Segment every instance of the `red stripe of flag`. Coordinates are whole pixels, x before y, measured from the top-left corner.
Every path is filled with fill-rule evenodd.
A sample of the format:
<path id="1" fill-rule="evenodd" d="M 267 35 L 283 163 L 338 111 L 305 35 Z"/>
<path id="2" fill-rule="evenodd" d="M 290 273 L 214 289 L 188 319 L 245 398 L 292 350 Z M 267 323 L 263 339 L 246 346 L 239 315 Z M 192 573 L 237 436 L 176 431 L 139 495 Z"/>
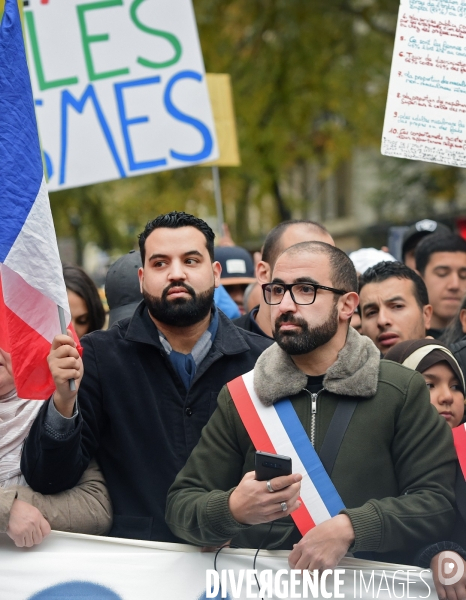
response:
<path id="1" fill-rule="evenodd" d="M 8 328 L 6 312 L 6 308 L 3 301 L 3 292 L 2 285 L 1 270 L 0 273 L 0 349 L 6 352 L 10 353 L 10 343 L 8 333 Z"/>
<path id="2" fill-rule="evenodd" d="M 295 511 L 291 515 L 294 521 L 296 526 L 300 532 L 303 536 L 309 531 L 315 527 L 316 525 L 312 518 L 301 497 L 299 499 L 301 506 Z"/>
<path id="3" fill-rule="evenodd" d="M 276 451 L 264 426 L 256 410 L 245 385 L 242 376 L 240 376 L 226 384 L 229 390 L 236 408 L 256 450 L 277 454 Z M 300 508 L 293 512 L 291 515 L 297 527 L 303 536 L 311 529 L 315 527 L 315 523 L 301 498 L 299 498 L 301 504 Z"/>
<path id="4" fill-rule="evenodd" d="M 7 307 L 4 307 L 10 335 L 11 356 L 16 388 L 21 391 L 21 398 L 33 400 L 44 400 L 50 397 L 55 389 L 55 385 L 48 366 L 47 357 L 50 351 L 51 343 L 21 319 Z M 28 349 L 27 353 L 21 352 L 21 346 L 26 342 Z"/>
<path id="5" fill-rule="evenodd" d="M 454 443 L 460 465 L 463 475 L 466 481 L 466 435 L 465 424 L 464 424 L 452 429 Z"/>
<path id="6" fill-rule="evenodd" d="M 10 354 L 11 358 L 15 384 L 19 397 L 31 400 L 44 400 L 50 397 L 56 388 L 48 364 L 47 360 L 51 347 L 51 343 L 7 306 L 4 302 L 1 273 L 0 274 L 0 349 Z M 71 322 L 68 327 L 77 345 L 78 351 L 82 357 L 82 349 Z"/>

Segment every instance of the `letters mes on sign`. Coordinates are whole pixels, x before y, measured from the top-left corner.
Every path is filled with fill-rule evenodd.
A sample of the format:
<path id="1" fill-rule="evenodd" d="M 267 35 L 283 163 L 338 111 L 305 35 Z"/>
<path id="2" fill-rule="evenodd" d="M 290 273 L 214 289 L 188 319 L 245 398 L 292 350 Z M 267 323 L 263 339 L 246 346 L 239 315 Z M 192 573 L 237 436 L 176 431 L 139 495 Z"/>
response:
<path id="1" fill-rule="evenodd" d="M 51 191 L 157 171 L 173 169 L 201 163 L 218 158 L 215 129 L 205 77 L 205 72 L 191 0 L 47 0 L 29 0 L 24 7 L 24 24 L 27 40 L 29 65 L 39 127 Z"/>

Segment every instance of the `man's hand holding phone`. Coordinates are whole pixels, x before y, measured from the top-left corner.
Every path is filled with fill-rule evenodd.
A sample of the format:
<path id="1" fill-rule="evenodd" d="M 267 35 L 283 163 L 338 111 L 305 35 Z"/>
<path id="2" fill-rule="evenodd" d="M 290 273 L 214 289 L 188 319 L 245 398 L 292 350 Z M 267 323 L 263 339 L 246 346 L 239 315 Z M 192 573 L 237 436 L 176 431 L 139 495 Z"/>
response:
<path id="1" fill-rule="evenodd" d="M 256 471 L 247 472 L 230 496 L 229 507 L 233 517 L 240 523 L 251 525 L 270 522 L 288 515 L 300 507 L 299 499 L 302 475 L 298 474 L 281 475 L 266 480 L 258 481 L 257 476 L 261 477 L 268 474 L 277 475 L 282 471 L 278 467 L 281 459 L 286 458 L 289 462 L 289 470 L 291 470 L 291 460 L 286 457 L 280 457 L 276 455 L 267 455 L 263 453 L 256 453 Z M 271 471 L 260 471 L 262 467 L 267 467 L 268 462 L 274 465 Z M 261 467 L 259 463 L 263 463 Z"/>

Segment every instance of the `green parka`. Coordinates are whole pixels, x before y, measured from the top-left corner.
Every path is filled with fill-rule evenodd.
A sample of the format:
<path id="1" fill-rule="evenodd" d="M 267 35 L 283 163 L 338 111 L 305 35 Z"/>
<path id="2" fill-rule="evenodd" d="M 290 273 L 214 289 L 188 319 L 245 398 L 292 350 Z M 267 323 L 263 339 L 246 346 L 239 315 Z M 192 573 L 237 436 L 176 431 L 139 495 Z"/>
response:
<path id="1" fill-rule="evenodd" d="M 355 532 L 355 540 L 350 552 L 371 552 L 375 560 L 409 563 L 421 546 L 447 537 L 454 522 L 453 493 L 456 457 L 450 429 L 431 404 L 427 387 L 421 375 L 396 363 L 380 360 L 378 351 L 371 341 L 350 329 L 346 344 L 324 379 L 324 391 L 318 396 L 315 426 L 315 447 L 318 453 L 338 402 L 343 398 L 358 398 L 358 404 L 342 442 L 331 477 L 344 503 Z M 176 535 L 194 544 L 210 546 L 221 544 L 232 538 L 232 543 L 244 547 L 259 547 L 269 528 L 269 524 L 249 526 L 238 523 L 228 509 L 229 496 L 246 472 L 253 471 L 255 451 L 226 386 L 220 392 L 217 409 L 204 429 L 200 441 L 168 492 L 166 521 Z M 261 401 L 268 406 L 281 398 L 289 397 L 306 431 L 311 432 L 311 404 L 309 394 L 303 390 L 308 378 L 275 343 L 261 355 L 254 370 L 254 388 Z M 276 521 L 266 544 L 268 548 L 290 549 L 301 537 L 290 516 Z"/>

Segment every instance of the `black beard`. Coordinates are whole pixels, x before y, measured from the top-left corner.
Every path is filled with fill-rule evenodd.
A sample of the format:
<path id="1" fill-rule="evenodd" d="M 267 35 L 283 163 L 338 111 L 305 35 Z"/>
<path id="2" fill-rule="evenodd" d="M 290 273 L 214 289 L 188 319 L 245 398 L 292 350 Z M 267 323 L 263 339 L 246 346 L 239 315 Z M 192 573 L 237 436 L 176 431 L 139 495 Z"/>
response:
<path id="1" fill-rule="evenodd" d="M 334 303 L 333 308 L 326 322 L 321 325 L 311 329 L 308 324 L 303 318 L 295 317 L 290 313 L 286 313 L 282 315 L 275 321 L 274 338 L 279 346 L 289 355 L 300 355 L 307 354 L 330 341 L 335 335 L 338 329 L 338 312 L 336 303 Z M 302 328 L 299 332 L 293 331 L 280 331 L 279 325 L 286 322 L 297 324 Z"/>
<path id="2" fill-rule="evenodd" d="M 183 282 L 174 282 L 163 290 L 161 298 L 153 296 L 143 289 L 143 297 L 150 314 L 154 319 L 169 326 L 182 327 L 187 327 L 195 324 L 203 320 L 210 312 L 212 308 L 215 287 L 213 286 L 207 290 L 198 294 L 194 290 L 191 286 Z M 192 298 L 177 298 L 173 300 L 167 300 L 169 290 L 174 287 L 184 287 Z"/>

